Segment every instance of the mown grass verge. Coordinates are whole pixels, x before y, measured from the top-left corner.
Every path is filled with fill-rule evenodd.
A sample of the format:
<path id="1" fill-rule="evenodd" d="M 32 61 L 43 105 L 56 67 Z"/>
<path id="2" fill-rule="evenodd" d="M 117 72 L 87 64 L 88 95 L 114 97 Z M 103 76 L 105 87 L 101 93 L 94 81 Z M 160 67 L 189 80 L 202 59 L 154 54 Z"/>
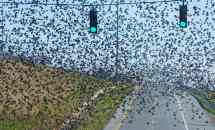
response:
<path id="1" fill-rule="evenodd" d="M 207 94 L 206 96 L 207 92 L 204 90 L 200 90 L 193 88 L 191 89 L 189 89 L 190 94 L 197 100 L 201 107 L 207 111 L 208 112 L 214 115 L 215 115 L 215 109 L 214 108 L 210 108 L 209 105 L 213 102 L 210 102 L 207 98 Z"/>

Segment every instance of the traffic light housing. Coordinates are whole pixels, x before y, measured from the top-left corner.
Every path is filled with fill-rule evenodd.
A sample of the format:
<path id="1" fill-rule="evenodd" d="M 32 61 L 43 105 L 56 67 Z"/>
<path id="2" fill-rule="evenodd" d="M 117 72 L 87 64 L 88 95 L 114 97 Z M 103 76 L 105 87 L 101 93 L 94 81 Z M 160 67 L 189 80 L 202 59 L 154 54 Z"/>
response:
<path id="1" fill-rule="evenodd" d="M 90 10 L 90 32 L 93 33 L 97 33 L 97 11 L 96 13 L 95 9 L 91 9 L 93 10 Z"/>
<path id="2" fill-rule="evenodd" d="M 187 5 L 180 5 L 180 19 L 179 26 L 182 28 L 186 28 L 188 26 L 187 17 Z"/>

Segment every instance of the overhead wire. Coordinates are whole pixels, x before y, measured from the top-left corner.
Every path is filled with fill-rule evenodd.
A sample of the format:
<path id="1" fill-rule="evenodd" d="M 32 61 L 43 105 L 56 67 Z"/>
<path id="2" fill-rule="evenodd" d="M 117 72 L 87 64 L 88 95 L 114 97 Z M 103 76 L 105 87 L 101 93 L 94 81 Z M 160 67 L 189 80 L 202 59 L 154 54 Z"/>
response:
<path id="1" fill-rule="evenodd" d="M 117 6 L 118 5 L 133 5 L 131 4 L 135 5 L 149 3 L 164 3 L 171 2 L 184 1 L 182 0 L 161 0 L 159 1 L 149 1 L 133 2 L 129 2 L 125 3 L 127 2 L 121 3 L 110 3 L 104 4 L 106 3 L 102 4 L 78 4 L 62 3 L 57 3 L 59 2 L 53 3 L 47 3 L 31 2 L 0 2 L 0 4 L 11 4 L 9 3 L 14 4 L 30 4 L 45 5 L 57 5 L 62 6 L 66 5 L 75 6 L 106 6 L 106 5 L 108 6 L 113 5 Z M 85 3 L 84 1 L 83 3 Z"/>

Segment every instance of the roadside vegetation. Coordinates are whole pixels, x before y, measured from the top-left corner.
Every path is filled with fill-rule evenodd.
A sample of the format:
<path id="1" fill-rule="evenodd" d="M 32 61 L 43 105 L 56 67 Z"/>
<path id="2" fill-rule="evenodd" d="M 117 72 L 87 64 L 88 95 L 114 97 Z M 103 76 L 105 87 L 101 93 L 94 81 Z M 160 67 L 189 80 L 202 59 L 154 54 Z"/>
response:
<path id="1" fill-rule="evenodd" d="M 69 125 L 71 130 L 102 130 L 117 108 L 125 96 L 129 94 L 133 89 L 132 84 L 122 84 L 120 83 L 116 84 L 106 80 L 99 80 L 91 76 L 83 76 L 77 72 L 67 72 L 62 69 L 56 69 L 42 65 L 35 65 L 27 61 L 17 59 L 15 60 L 0 60 L 0 65 L 0 130 L 59 130 L 66 127 L 66 124 Z"/>
<path id="2" fill-rule="evenodd" d="M 102 130 L 114 113 L 118 107 L 125 97 L 125 95 L 129 94 L 133 89 L 132 87 L 128 85 L 129 86 L 125 86 L 117 87 L 117 86 L 114 88 L 107 91 L 109 92 L 105 95 L 101 96 L 99 100 L 97 102 L 95 106 L 95 109 L 93 110 L 94 114 L 87 119 L 89 120 L 84 121 L 81 127 L 78 129 L 76 130 Z"/>
<path id="3" fill-rule="evenodd" d="M 188 89 L 188 90 L 193 97 L 196 97 L 194 98 L 198 101 L 202 108 L 203 108 L 208 112 L 214 115 L 215 115 L 215 99 L 208 99 L 208 94 L 207 90 L 192 88 L 190 89 Z"/>

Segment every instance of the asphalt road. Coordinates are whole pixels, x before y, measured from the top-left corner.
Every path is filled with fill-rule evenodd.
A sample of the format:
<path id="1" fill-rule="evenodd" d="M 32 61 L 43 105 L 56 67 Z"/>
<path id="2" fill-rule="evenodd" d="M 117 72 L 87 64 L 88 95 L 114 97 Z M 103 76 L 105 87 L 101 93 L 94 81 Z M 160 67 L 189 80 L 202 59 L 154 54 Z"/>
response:
<path id="1" fill-rule="evenodd" d="M 132 105 L 132 108 L 123 122 L 116 119 L 111 120 L 107 126 L 104 130 L 160 130 L 215 130 L 215 118 L 210 115 L 201 108 L 196 100 L 191 96 L 185 92 L 178 90 L 171 90 L 165 88 L 159 87 L 157 88 L 145 88 L 143 92 L 137 96 Z M 114 121 L 118 121 L 118 123 L 113 123 Z"/>

